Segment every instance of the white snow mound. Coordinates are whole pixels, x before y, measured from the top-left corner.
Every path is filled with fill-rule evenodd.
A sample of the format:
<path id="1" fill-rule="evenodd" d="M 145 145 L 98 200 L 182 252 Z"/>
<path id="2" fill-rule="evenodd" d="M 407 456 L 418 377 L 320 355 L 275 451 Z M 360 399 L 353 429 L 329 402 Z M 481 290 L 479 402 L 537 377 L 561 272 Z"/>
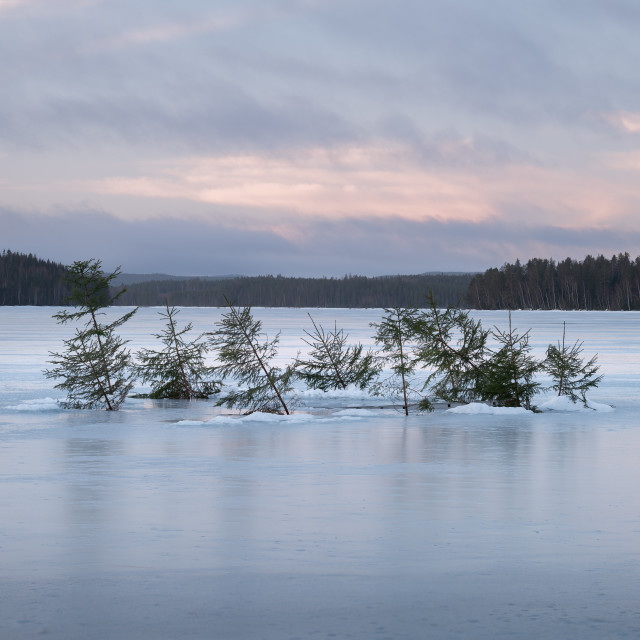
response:
<path id="1" fill-rule="evenodd" d="M 244 423 L 278 423 L 297 424 L 310 422 L 318 418 L 309 414 L 298 414 L 284 415 L 261 412 L 255 412 L 248 415 L 225 415 L 217 416 L 210 420 L 204 421 L 183 420 L 176 423 L 179 425 L 208 425 L 212 424 L 217 425 L 226 425 Z"/>
<path id="2" fill-rule="evenodd" d="M 616 409 L 612 406 L 607 404 L 594 402 L 587 399 L 587 404 L 589 409 L 601 412 L 612 412 Z"/>
<path id="3" fill-rule="evenodd" d="M 588 400 L 586 408 L 581 402 L 575 403 L 567 396 L 556 396 L 538 405 L 541 410 L 569 412 L 588 412 L 593 411 L 610 412 L 614 410 L 610 405 L 600 403 L 596 403 Z"/>
<path id="4" fill-rule="evenodd" d="M 362 418 L 373 417 L 383 415 L 387 415 L 382 412 L 378 410 L 374 410 L 361 408 L 351 408 L 337 411 L 332 414 L 332 417 L 355 417 Z"/>
<path id="5" fill-rule="evenodd" d="M 17 411 L 30 412 L 53 411 L 60 410 L 60 406 L 54 398 L 47 397 L 46 398 L 27 400 L 17 405 L 6 406 L 6 408 L 10 410 Z"/>
<path id="6" fill-rule="evenodd" d="M 326 391 L 314 389 L 305 389 L 297 390 L 297 393 L 300 398 L 304 400 L 330 399 L 334 400 L 338 399 L 347 400 L 359 400 L 372 397 L 367 390 L 362 390 L 354 385 L 350 385 L 345 389 L 341 389 Z"/>
<path id="7" fill-rule="evenodd" d="M 521 407 L 495 407 L 482 403 L 472 403 L 448 409 L 447 412 L 461 414 L 476 415 L 480 414 L 497 415 L 501 415 L 506 414 L 511 415 L 531 413 L 531 411 Z"/>
<path id="8" fill-rule="evenodd" d="M 299 424 L 337 422 L 350 422 L 377 416 L 386 415 L 381 412 L 364 409 L 353 408 L 341 410 L 328 414 L 320 415 L 305 413 L 297 413 L 286 415 L 258 412 L 247 415 L 225 415 L 217 416 L 210 420 L 205 421 L 183 420 L 175 423 L 182 426 L 205 425 L 226 425 L 250 423 L 285 424 Z"/>

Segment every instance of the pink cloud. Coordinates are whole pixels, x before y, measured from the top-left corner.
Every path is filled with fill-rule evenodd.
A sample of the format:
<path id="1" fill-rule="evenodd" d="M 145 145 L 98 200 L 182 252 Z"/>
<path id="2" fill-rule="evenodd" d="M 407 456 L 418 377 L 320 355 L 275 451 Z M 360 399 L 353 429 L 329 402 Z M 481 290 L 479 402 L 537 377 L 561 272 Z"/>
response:
<path id="1" fill-rule="evenodd" d="M 610 125 L 621 130 L 631 133 L 640 133 L 640 112 L 618 111 L 614 111 L 601 114 L 601 117 Z"/>
<path id="2" fill-rule="evenodd" d="M 476 175 L 454 171 L 432 171 L 420 166 L 407 149 L 380 147 L 346 147 L 342 149 L 317 149 L 287 157 L 275 157 L 252 155 L 203 158 L 191 158 L 150 168 L 149 175 L 137 178 L 113 177 L 93 183 L 92 188 L 99 193 L 160 198 L 172 198 L 216 204 L 285 211 L 339 218 L 345 215 L 360 216 L 386 216 L 391 214 L 413 219 L 450 219 L 482 220 L 494 213 L 478 196 L 482 180 Z"/>
<path id="3" fill-rule="evenodd" d="M 322 215 L 329 218 L 396 215 L 413 220 L 461 220 L 477 222 L 501 216 L 505 203 L 519 203 L 530 212 L 535 207 L 540 218 L 534 222 L 567 225 L 604 223 L 624 214 L 630 200 L 639 200 L 640 192 L 634 181 L 620 181 L 618 176 L 599 175 L 598 167 L 583 171 L 525 165 L 476 169 L 472 168 L 436 168 L 423 166 L 409 149 L 370 146 L 335 149 L 316 149 L 285 158 L 253 155 L 182 159 L 150 166 L 142 177 L 112 177 L 92 183 L 89 188 L 97 193 L 155 198 L 168 198 L 212 204 L 289 212 L 305 215 Z"/>
<path id="4" fill-rule="evenodd" d="M 116 37 L 96 43 L 90 48 L 94 51 L 115 50 L 128 47 L 172 40 L 187 37 L 199 33 L 227 30 L 239 25 L 244 21 L 240 15 L 221 15 L 196 22 L 180 22 L 160 24 L 144 28 L 127 31 Z"/>

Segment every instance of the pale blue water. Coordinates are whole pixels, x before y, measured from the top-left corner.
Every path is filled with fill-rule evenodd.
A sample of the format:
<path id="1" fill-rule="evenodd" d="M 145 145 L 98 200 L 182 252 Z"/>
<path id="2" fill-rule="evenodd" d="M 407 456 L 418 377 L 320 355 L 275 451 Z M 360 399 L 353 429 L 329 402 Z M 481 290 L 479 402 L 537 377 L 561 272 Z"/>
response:
<path id="1" fill-rule="evenodd" d="M 455 415 L 444 411 L 406 418 L 392 410 L 358 418 L 331 419 L 332 406 L 345 405 L 345 399 L 319 399 L 325 411 L 311 422 L 206 424 L 217 412 L 210 402 L 156 402 L 131 399 L 118 413 L 47 410 L 32 403 L 57 394 L 41 375 L 49 350 L 58 349 L 65 330 L 50 320 L 51 309 L 0 308 L 0 638 L 229 638 L 631 638 L 640 636 L 640 542 L 639 313 L 515 313 L 514 324 L 532 330 L 532 340 L 540 353 L 560 336 L 562 320 L 568 320 L 568 338 L 585 340 L 585 353 L 599 352 L 606 379 L 592 398 L 616 405 L 614 413 L 552 413 L 518 416 Z M 296 355 L 307 314 L 304 310 L 255 309 L 271 333 L 283 329 L 283 360 Z M 370 341 L 369 322 L 379 320 L 379 310 L 313 310 L 314 317 L 328 325 L 335 318 L 357 340 Z M 159 330 L 157 310 L 144 309 L 126 329 L 134 347 L 154 345 L 150 333 Z M 197 331 L 210 329 L 218 309 L 185 309 L 179 318 L 193 321 Z M 504 314 L 482 313 L 484 324 L 505 323 Z"/>

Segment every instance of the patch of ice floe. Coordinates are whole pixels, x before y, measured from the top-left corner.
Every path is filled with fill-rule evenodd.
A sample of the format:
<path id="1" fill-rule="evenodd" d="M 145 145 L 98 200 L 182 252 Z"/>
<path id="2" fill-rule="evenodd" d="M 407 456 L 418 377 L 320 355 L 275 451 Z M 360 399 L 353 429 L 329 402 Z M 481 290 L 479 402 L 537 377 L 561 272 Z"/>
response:
<path id="1" fill-rule="evenodd" d="M 296 390 L 298 397 L 303 400 L 331 399 L 354 400 L 359 400 L 371 398 L 371 394 L 366 390 L 362 390 L 354 385 L 350 385 L 345 389 L 335 389 L 337 390 L 324 391 L 316 389 L 304 389 Z"/>
<path id="2" fill-rule="evenodd" d="M 569 412 L 588 412 L 592 411 L 609 412 L 614 411 L 614 408 L 609 405 L 591 401 L 587 401 L 587 408 L 581 403 L 574 403 L 568 396 L 555 396 L 537 405 L 537 409 L 544 411 Z M 453 413 L 473 415 L 486 414 L 484 415 L 517 414 L 531 413 L 533 412 L 521 407 L 496 407 L 488 405 L 484 403 L 471 403 L 448 409 L 447 411 Z"/>
<path id="3" fill-rule="evenodd" d="M 519 414 L 532 413 L 531 411 L 521 407 L 496 407 L 481 403 L 472 403 L 463 405 L 448 409 L 447 412 L 461 414 L 476 415 L 481 414 L 496 415 L 507 414 L 512 415 Z"/>
<path id="4" fill-rule="evenodd" d="M 7 406 L 6 409 L 16 411 L 30 412 L 53 411 L 61 410 L 61 408 L 57 400 L 53 398 L 47 397 L 48 398 L 33 399 L 24 401 L 16 405 Z"/>
<path id="5" fill-rule="evenodd" d="M 540 404 L 538 408 L 544 411 L 581 412 L 599 411 L 602 412 L 611 412 L 615 409 L 609 405 L 601 403 L 597 403 L 592 401 L 587 400 L 587 408 L 581 402 L 575 403 L 567 396 L 555 396 Z"/>
<path id="6" fill-rule="evenodd" d="M 324 414 L 296 413 L 285 415 L 260 412 L 255 412 L 248 415 L 220 415 L 206 421 L 183 420 L 176 423 L 181 426 L 198 425 L 234 425 L 246 423 L 281 424 L 298 424 L 338 422 L 351 422 L 387 414 L 382 412 L 365 409 L 351 408 Z"/>

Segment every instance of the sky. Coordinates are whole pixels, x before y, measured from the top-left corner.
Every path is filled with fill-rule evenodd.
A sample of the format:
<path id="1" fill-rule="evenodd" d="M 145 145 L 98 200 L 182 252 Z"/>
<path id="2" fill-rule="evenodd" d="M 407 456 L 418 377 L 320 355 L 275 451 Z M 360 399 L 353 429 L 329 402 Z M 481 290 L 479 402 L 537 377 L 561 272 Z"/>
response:
<path id="1" fill-rule="evenodd" d="M 15 0 L 0 0 L 0 247 L 66 263 L 96 257 L 110 270 L 120 265 L 124 272 L 186 275 L 271 274 L 308 276 L 377 275 L 439 271 L 481 271 L 520 258 L 582 259 L 588 254 L 640 253 L 640 4 L 635 0 L 490 0 Z"/>

